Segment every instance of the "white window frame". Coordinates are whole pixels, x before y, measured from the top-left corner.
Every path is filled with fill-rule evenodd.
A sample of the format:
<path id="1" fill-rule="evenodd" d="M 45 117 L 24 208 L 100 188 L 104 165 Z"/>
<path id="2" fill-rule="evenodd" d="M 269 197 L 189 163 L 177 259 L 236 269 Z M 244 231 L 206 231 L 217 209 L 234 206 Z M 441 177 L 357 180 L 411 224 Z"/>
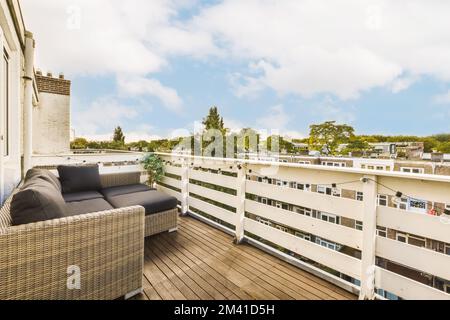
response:
<path id="1" fill-rule="evenodd" d="M 312 163 L 309 161 L 299 161 L 296 163 L 301 164 L 308 165 Z"/>
<path id="2" fill-rule="evenodd" d="M 298 231 L 296 231 L 295 234 L 295 236 L 307 241 L 311 241 L 311 236 L 309 234 L 305 234 Z"/>
<path id="3" fill-rule="evenodd" d="M 311 190 L 311 184 L 303 183 L 297 183 L 297 189 L 300 190 L 310 192 Z M 306 186 L 309 185 L 308 187 Z"/>
<path id="4" fill-rule="evenodd" d="M 11 102 L 11 83 L 12 58 L 11 51 L 7 43 L 4 38 L 1 29 L 0 31 L 0 54 L 1 58 L 0 73 L 0 79 L 4 79 L 3 78 L 5 74 L 4 65 L 4 60 L 6 56 L 7 58 L 8 69 L 6 74 L 7 84 L 6 92 L 4 92 L 3 87 L 2 81 L 0 81 L 0 103 L 0 139 L 3 139 L 0 142 L 0 155 L 3 159 L 3 163 L 8 162 L 10 158 L 12 150 L 11 137 L 12 133 L 11 120 L 12 107 Z M 5 95 L 8 100 L 6 105 L 3 104 Z"/>
<path id="5" fill-rule="evenodd" d="M 363 230 L 363 222 L 356 220 L 355 221 L 355 229 L 361 231 Z"/>
<path id="6" fill-rule="evenodd" d="M 342 167 L 346 167 L 346 166 L 345 162 L 341 162 L 327 161 L 323 161 L 322 164 L 324 166 Z"/>
<path id="7" fill-rule="evenodd" d="M 379 194 L 377 196 L 377 202 L 378 206 L 388 206 L 388 203 L 389 199 L 387 195 Z M 387 203 L 385 204 L 381 204 L 381 201 L 385 201 Z"/>
<path id="8" fill-rule="evenodd" d="M 444 246 L 444 254 L 449 255 L 450 255 L 450 244 L 445 243 Z M 448 254 L 447 252 L 448 249 Z"/>
<path id="9" fill-rule="evenodd" d="M 322 212 L 319 211 L 318 213 L 318 217 L 317 218 L 323 221 L 325 221 L 329 223 L 338 224 L 340 224 L 340 217 L 336 215 L 330 213 Z"/>
<path id="10" fill-rule="evenodd" d="M 400 167 L 400 171 L 404 173 L 411 173 L 420 174 L 424 174 L 424 168 L 410 167 Z M 418 172 L 412 172 L 414 171 L 420 171 Z"/>
<path id="11" fill-rule="evenodd" d="M 426 200 L 418 199 L 408 198 L 408 210 L 413 212 L 422 213 L 426 214 L 428 211 L 428 203 Z M 424 203 L 425 207 L 424 209 L 419 208 L 411 206 L 412 201 L 413 202 L 420 202 Z"/>
<path id="12" fill-rule="evenodd" d="M 385 227 L 377 227 L 376 232 L 376 234 L 377 236 L 387 238 L 387 228 Z"/>
<path id="13" fill-rule="evenodd" d="M 358 201 L 364 201 L 364 193 L 360 191 L 358 191 L 357 190 L 355 199 Z"/>

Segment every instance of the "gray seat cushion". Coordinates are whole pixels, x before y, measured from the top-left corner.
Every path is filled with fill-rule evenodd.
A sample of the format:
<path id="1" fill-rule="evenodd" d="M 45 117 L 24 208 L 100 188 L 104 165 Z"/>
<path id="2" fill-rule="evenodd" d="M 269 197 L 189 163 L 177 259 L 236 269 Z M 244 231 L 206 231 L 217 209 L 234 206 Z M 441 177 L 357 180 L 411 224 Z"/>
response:
<path id="1" fill-rule="evenodd" d="M 72 216 L 104 211 L 114 209 L 107 201 L 102 198 L 96 198 L 98 199 L 84 200 L 86 201 L 73 202 L 67 203 L 67 211 L 68 215 Z"/>
<path id="2" fill-rule="evenodd" d="M 58 171 L 63 193 L 71 193 L 83 191 L 99 191 L 101 188 L 101 183 L 98 165 L 90 166 L 58 166 Z"/>
<path id="3" fill-rule="evenodd" d="M 146 215 L 148 215 L 173 209 L 177 207 L 177 199 L 155 190 L 149 190 L 151 191 L 146 191 L 115 196 L 107 198 L 108 202 L 116 208 L 120 208 L 138 205 L 145 207 Z"/>
<path id="4" fill-rule="evenodd" d="M 60 191 L 56 189 L 55 185 L 51 182 L 37 175 L 38 176 L 30 177 L 25 182 L 20 191 L 15 194 L 11 203 L 11 215 L 12 225 L 14 226 L 49 220 L 57 219 L 65 217 L 67 214 L 67 207 Z"/>
<path id="5" fill-rule="evenodd" d="M 87 200 L 98 199 L 103 199 L 103 195 L 97 191 L 81 191 L 83 192 L 67 193 L 66 193 L 62 195 L 66 203 L 67 202 L 78 202 Z"/>
<path id="6" fill-rule="evenodd" d="M 151 188 L 146 185 L 142 184 L 134 184 L 130 185 L 118 186 L 115 187 L 105 188 L 101 190 L 101 193 L 107 198 L 113 197 L 115 196 L 139 192 L 152 190 Z"/>

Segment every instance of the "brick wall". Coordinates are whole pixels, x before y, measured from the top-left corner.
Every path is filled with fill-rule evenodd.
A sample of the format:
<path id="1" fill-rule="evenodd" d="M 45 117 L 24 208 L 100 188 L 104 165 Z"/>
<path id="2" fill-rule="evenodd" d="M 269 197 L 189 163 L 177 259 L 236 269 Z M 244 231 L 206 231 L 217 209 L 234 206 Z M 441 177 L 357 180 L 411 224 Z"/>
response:
<path id="1" fill-rule="evenodd" d="M 36 77 L 38 91 L 41 92 L 62 95 L 70 96 L 71 81 L 63 78 L 54 78 L 51 76 L 45 76 L 37 72 Z"/>

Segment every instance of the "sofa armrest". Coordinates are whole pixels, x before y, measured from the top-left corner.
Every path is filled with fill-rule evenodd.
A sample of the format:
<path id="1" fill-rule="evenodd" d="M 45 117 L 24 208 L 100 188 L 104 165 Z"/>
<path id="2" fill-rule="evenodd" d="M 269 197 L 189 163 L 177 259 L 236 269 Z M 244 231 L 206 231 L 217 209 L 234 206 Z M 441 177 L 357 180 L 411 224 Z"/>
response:
<path id="1" fill-rule="evenodd" d="M 126 172 L 122 173 L 102 174 L 101 177 L 100 175 L 102 187 L 105 188 L 126 185 L 137 184 L 141 183 L 141 172 Z"/>
<path id="2" fill-rule="evenodd" d="M 0 234 L 0 299 L 46 299 L 57 300 L 86 299 L 115 299 L 142 287 L 142 282 L 144 247 L 144 221 L 145 211 L 143 207 L 136 206 L 42 222 L 8 228 Z M 76 285 L 79 278 L 79 288 L 69 288 L 68 284 Z"/>

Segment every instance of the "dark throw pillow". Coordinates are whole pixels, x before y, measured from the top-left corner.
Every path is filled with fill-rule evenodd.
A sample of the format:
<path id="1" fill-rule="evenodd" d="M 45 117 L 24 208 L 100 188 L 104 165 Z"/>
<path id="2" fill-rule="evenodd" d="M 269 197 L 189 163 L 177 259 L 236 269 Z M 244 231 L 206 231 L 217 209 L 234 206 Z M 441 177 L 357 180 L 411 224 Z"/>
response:
<path id="1" fill-rule="evenodd" d="M 31 223 L 62 218 L 67 216 L 67 209 L 64 200 L 60 191 L 55 188 L 54 184 L 39 176 L 29 177 L 19 192 L 15 194 L 12 200 L 10 212 L 13 226 L 21 225 Z"/>
<path id="2" fill-rule="evenodd" d="M 56 189 L 60 192 L 62 192 L 62 187 L 60 182 L 57 176 L 52 173 L 52 172 L 48 170 L 42 169 L 33 168 L 33 169 L 28 170 L 25 177 L 24 182 L 25 180 L 25 184 L 29 181 L 34 179 L 39 178 L 46 180 L 55 186 Z"/>
<path id="3" fill-rule="evenodd" d="M 98 164 L 93 166 L 58 166 L 58 171 L 63 193 L 69 193 L 85 191 L 97 191 L 101 189 L 101 183 Z"/>

